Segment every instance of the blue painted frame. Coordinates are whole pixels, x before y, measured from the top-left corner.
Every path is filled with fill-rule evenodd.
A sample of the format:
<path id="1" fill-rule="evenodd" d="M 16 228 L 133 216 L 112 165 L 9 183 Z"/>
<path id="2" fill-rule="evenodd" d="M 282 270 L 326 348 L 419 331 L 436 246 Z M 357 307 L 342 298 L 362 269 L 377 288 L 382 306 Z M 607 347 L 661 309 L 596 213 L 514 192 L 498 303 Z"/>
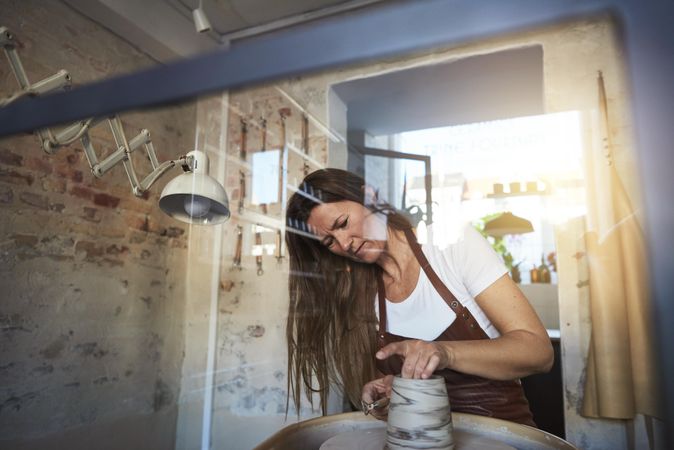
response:
<path id="1" fill-rule="evenodd" d="M 674 14 L 674 1 L 656 0 L 640 2 L 632 0 L 426 0 L 422 1 L 391 1 L 361 12 L 317 21 L 270 35 L 236 43 L 229 49 L 123 76 L 88 84 L 68 92 L 20 100 L 0 110 L 0 137 L 92 116 L 102 116 L 130 109 L 146 108 L 188 99 L 215 91 L 240 87 L 375 59 L 453 45 L 573 18 L 599 14 L 613 14 L 621 25 L 631 84 L 632 104 L 645 202 L 654 305 L 653 320 L 658 341 L 663 383 L 663 397 L 670 424 L 674 407 L 674 369 L 674 340 L 674 245 L 671 240 L 674 229 L 674 178 L 671 173 L 674 166 L 674 124 L 674 29 L 671 25 Z M 670 443 L 674 443 L 674 427 L 666 426 Z"/>

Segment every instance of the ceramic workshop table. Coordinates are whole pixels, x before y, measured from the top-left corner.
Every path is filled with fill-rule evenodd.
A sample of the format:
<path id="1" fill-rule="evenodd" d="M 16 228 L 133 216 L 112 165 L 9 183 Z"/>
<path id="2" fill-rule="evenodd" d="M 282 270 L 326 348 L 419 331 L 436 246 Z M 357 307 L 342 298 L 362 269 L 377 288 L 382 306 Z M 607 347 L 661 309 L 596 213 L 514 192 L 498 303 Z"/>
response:
<path id="1" fill-rule="evenodd" d="M 282 429 L 258 446 L 253 450 L 319 450 L 320 446 L 328 439 L 341 433 L 358 430 L 385 428 L 386 424 L 360 412 L 346 413 L 316 418 L 290 425 Z M 519 450 L 531 450 L 548 449 L 571 450 L 577 448 L 558 437 L 540 430 L 531 427 L 497 419 L 462 413 L 452 413 L 454 430 L 478 437 L 482 437 L 509 445 Z"/>

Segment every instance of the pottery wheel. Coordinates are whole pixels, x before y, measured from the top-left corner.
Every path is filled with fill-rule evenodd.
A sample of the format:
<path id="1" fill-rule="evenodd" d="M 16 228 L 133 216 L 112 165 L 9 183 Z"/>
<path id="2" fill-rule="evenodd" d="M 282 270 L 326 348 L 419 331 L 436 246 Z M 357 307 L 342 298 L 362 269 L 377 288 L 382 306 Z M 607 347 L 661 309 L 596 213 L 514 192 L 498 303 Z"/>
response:
<path id="1" fill-rule="evenodd" d="M 353 430 L 340 433 L 328 439 L 321 445 L 320 450 L 383 450 L 385 445 L 386 437 L 386 428 L 376 428 L 360 430 Z M 481 436 L 479 436 L 460 430 L 455 430 L 453 434 L 455 450 L 515 450 L 515 447 Z"/>

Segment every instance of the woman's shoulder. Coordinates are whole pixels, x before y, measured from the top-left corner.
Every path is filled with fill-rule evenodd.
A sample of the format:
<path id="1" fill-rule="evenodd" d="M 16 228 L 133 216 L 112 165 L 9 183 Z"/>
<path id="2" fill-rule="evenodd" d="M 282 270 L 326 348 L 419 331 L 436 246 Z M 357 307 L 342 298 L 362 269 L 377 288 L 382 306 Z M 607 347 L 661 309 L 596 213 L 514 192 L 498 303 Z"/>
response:
<path id="1" fill-rule="evenodd" d="M 466 247 L 472 247 L 476 245 L 488 244 L 482 235 L 469 223 L 460 223 L 441 227 L 433 225 L 428 226 L 426 231 L 427 241 L 423 246 L 425 252 L 428 248 L 428 252 L 451 254 L 460 251 L 464 251 Z"/>
<path id="2" fill-rule="evenodd" d="M 507 270 L 501 259 L 483 235 L 470 224 L 462 224 L 451 230 L 441 230 L 445 246 L 435 242 L 427 244 L 422 248 L 432 265 L 443 279 L 447 280 L 454 279 L 459 280 L 473 296 L 504 274 Z M 434 231 L 436 236 L 439 231 L 437 227 Z"/>
<path id="3" fill-rule="evenodd" d="M 459 225 L 455 224 L 450 226 L 428 226 L 426 232 L 426 243 L 422 245 L 422 250 L 427 257 L 431 266 L 436 268 L 445 267 L 450 270 L 454 269 L 461 259 L 460 255 L 464 252 L 461 247 L 465 244 L 466 237 L 470 232 L 467 225 Z"/>

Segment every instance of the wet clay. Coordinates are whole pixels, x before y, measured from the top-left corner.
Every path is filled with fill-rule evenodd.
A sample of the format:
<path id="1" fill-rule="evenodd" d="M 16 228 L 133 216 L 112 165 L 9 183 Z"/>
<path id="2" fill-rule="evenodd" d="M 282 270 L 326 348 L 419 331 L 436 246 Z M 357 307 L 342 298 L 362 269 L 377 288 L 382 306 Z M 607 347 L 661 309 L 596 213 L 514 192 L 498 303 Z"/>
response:
<path id="1" fill-rule="evenodd" d="M 412 379 L 395 376 L 393 382 L 386 431 L 386 443 L 389 450 L 425 449 L 452 450 L 454 446 L 449 400 L 444 379 L 439 376 L 434 376 L 428 379 Z"/>

